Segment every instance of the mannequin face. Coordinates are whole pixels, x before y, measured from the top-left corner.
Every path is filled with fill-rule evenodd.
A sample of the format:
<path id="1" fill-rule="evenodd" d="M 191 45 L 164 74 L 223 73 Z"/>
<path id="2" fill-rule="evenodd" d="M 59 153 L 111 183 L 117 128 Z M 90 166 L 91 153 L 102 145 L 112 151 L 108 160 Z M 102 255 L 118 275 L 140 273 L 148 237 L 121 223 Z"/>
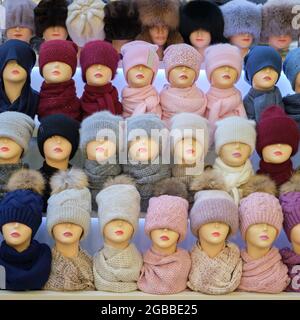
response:
<path id="1" fill-rule="evenodd" d="M 72 77 L 72 69 L 68 64 L 61 62 L 55 61 L 57 62 L 52 62 L 48 63 L 44 66 L 42 71 L 44 79 L 45 79 L 46 83 L 61 83 L 70 80 Z"/>
<path id="2" fill-rule="evenodd" d="M 203 153 L 203 148 L 201 144 L 195 139 L 191 138 L 185 138 L 176 143 L 174 150 L 174 153 L 175 159 L 182 160 L 186 163 L 189 164 L 195 164 L 202 157 Z"/>
<path id="3" fill-rule="evenodd" d="M 61 26 L 50 26 L 52 27 L 48 27 L 43 33 L 43 38 L 45 41 L 54 40 L 66 40 L 68 36 L 68 34 L 67 29 Z"/>
<path id="4" fill-rule="evenodd" d="M 91 141 L 87 144 L 87 148 L 86 150 L 88 159 L 91 160 L 98 160 L 96 161 L 101 162 L 105 161 L 110 158 L 116 154 L 116 144 L 113 142 L 109 140 L 103 139 L 102 139 Z"/>
<path id="5" fill-rule="evenodd" d="M 143 65 L 137 65 L 130 69 L 129 70 L 127 74 L 127 79 L 129 86 L 129 87 L 136 88 L 141 88 L 143 87 L 151 84 L 153 79 L 154 75 L 153 71 L 149 68 Z"/>
<path id="6" fill-rule="evenodd" d="M 131 142 L 129 146 L 129 151 L 128 149 L 130 159 L 136 161 L 145 162 L 143 161 L 155 160 L 159 154 L 159 145 L 153 139 L 149 139 L 146 137 L 137 137 L 137 139 Z"/>
<path id="7" fill-rule="evenodd" d="M 272 68 L 268 67 L 261 70 L 255 74 L 252 81 L 252 85 L 255 89 L 264 91 L 267 90 L 271 90 L 275 85 L 277 81 L 279 76 L 277 72 Z"/>
<path id="8" fill-rule="evenodd" d="M 73 244 L 80 241 L 80 237 L 81 238 L 83 233 L 83 229 L 81 226 L 71 223 L 62 223 L 55 225 L 52 230 L 53 236 L 55 240 L 55 241 L 59 242 L 63 244 Z"/>
<path id="9" fill-rule="evenodd" d="M 217 87 L 215 88 L 226 89 L 231 88 L 236 83 L 238 75 L 238 72 L 233 68 L 229 66 L 224 66 L 216 69 L 212 72 L 211 77 L 211 82 L 212 86 Z"/>
<path id="10" fill-rule="evenodd" d="M 292 39 L 291 35 L 279 35 L 277 36 L 270 36 L 268 41 L 269 45 L 276 49 L 277 50 L 284 49 L 288 48 L 292 41 Z"/>
<path id="11" fill-rule="evenodd" d="M 194 70 L 188 67 L 184 66 L 178 66 L 174 68 L 169 72 L 169 74 L 168 79 L 172 87 L 179 88 L 186 88 L 191 87 L 194 83 L 196 79 L 196 74 Z"/>
<path id="12" fill-rule="evenodd" d="M 108 67 L 104 65 L 98 64 L 97 66 L 96 64 L 89 67 L 86 72 L 86 76 L 87 84 L 93 86 L 101 86 L 105 85 L 111 81 L 112 79 L 112 70 Z"/>
<path id="13" fill-rule="evenodd" d="M 169 32 L 168 28 L 166 26 L 162 25 L 158 25 L 151 28 L 149 28 L 149 32 L 152 43 L 157 45 L 160 46 L 164 46 L 166 43 L 168 38 Z"/>
<path id="14" fill-rule="evenodd" d="M 300 73 L 298 73 L 296 78 L 295 81 L 295 93 L 300 93 Z"/>
<path id="15" fill-rule="evenodd" d="M 105 241 L 107 241 L 118 244 L 123 243 L 129 242 L 133 235 L 134 230 L 132 225 L 126 221 L 124 220 L 116 219 L 118 220 L 113 220 L 106 224 L 103 231 Z"/>
<path id="16" fill-rule="evenodd" d="M 72 150 L 72 146 L 70 142 L 66 139 L 64 137 L 58 136 L 52 136 L 45 141 L 44 146 L 43 145 L 45 157 L 50 159 L 54 161 L 62 161 L 69 158 Z"/>
<path id="17" fill-rule="evenodd" d="M 198 231 L 198 236 L 201 244 L 201 240 L 202 240 L 212 245 L 216 245 L 218 244 L 225 243 L 225 241 L 229 233 L 230 229 L 230 228 L 227 224 L 220 222 L 210 222 L 212 223 L 207 223 L 201 226 Z"/>
<path id="18" fill-rule="evenodd" d="M 0 159 L 1 163 L 18 163 L 20 160 L 21 156 L 23 152 L 23 148 L 10 138 L 0 137 Z"/>
<path id="19" fill-rule="evenodd" d="M 33 35 L 32 30 L 28 28 L 24 27 L 13 27 L 15 28 L 11 28 L 7 29 L 6 34 L 8 40 L 12 39 L 16 39 L 29 43 Z"/>
<path id="20" fill-rule="evenodd" d="M 190 34 L 189 39 L 193 47 L 197 49 L 203 49 L 209 46 L 211 42 L 211 35 L 208 31 L 201 29 L 195 31 Z"/>
<path id="21" fill-rule="evenodd" d="M 232 167 L 239 167 L 245 164 L 246 160 L 247 161 L 251 154 L 251 150 L 250 146 L 244 143 L 237 142 L 235 143 L 229 143 L 222 146 L 220 150 L 220 157 L 225 164 Z"/>
<path id="22" fill-rule="evenodd" d="M 16 60 L 10 60 L 6 65 L 3 71 L 3 80 L 9 82 L 14 83 L 18 83 L 25 82 L 27 78 L 27 73 L 25 69 L 21 66 L 18 64 Z"/>
<path id="23" fill-rule="evenodd" d="M 156 246 L 160 248 L 165 249 L 169 248 L 177 244 L 179 237 L 179 233 L 176 232 L 168 229 L 158 229 L 151 231 L 151 232 L 150 236 L 152 241 Z"/>
<path id="24" fill-rule="evenodd" d="M 276 240 L 277 234 L 277 230 L 273 226 L 266 224 L 260 223 L 262 224 L 256 224 L 252 225 L 247 229 L 246 236 L 246 242 L 250 244 L 255 247 L 262 249 L 270 248 L 275 240 Z"/>
<path id="25" fill-rule="evenodd" d="M 298 224 L 294 226 L 291 231 L 290 236 L 292 245 L 294 250 L 297 248 L 300 248 L 300 224 Z M 299 252 L 296 253 L 299 254 Z"/>
<path id="26" fill-rule="evenodd" d="M 231 44 L 236 46 L 242 49 L 249 48 L 252 44 L 254 39 L 252 35 L 248 33 L 241 33 L 243 34 L 238 34 L 231 37 L 230 38 L 230 42 Z"/>
<path id="27" fill-rule="evenodd" d="M 291 157 L 292 151 L 292 147 L 286 144 L 274 144 L 272 145 L 266 146 L 262 151 L 263 160 L 268 163 L 280 164 L 286 161 Z"/>
<path id="28" fill-rule="evenodd" d="M 26 249 L 27 249 L 31 241 L 32 233 L 32 229 L 27 226 L 24 224 L 16 222 L 12 222 L 4 225 L 3 224 L 2 231 L 3 237 L 6 242 L 9 246 L 14 248 L 18 251 L 20 252 Z M 23 250 L 18 250 L 22 248 Z"/>

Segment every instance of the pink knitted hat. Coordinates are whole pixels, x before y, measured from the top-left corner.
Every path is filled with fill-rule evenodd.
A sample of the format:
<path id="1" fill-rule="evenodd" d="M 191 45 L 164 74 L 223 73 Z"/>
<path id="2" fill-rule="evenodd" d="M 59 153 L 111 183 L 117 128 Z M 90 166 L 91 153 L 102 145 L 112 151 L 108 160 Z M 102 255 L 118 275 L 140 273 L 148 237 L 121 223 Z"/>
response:
<path id="1" fill-rule="evenodd" d="M 196 76 L 195 81 L 198 79 L 201 66 L 203 59 L 201 54 L 193 47 L 187 44 L 175 44 L 167 47 L 164 53 L 164 58 L 163 60 L 165 68 L 166 78 L 168 79 L 169 72 L 174 68 L 180 66 L 184 66 L 188 67 L 192 69 L 196 72 Z"/>
<path id="2" fill-rule="evenodd" d="M 127 79 L 127 72 L 133 67 L 139 65 L 143 65 L 151 69 L 154 73 L 152 82 L 154 81 L 159 65 L 159 57 L 156 52 L 159 46 L 148 43 L 144 41 L 137 40 L 128 43 L 122 46 L 121 51 L 123 58 L 122 62 L 123 64 L 123 70 L 125 78 Z"/>
<path id="3" fill-rule="evenodd" d="M 150 237 L 151 230 L 161 229 L 165 228 L 179 233 L 180 235 L 178 242 L 183 241 L 186 235 L 187 229 L 188 209 L 189 205 L 187 200 L 176 196 L 163 195 L 158 197 L 153 197 L 150 199 L 146 217 L 145 220 L 145 233 Z"/>
<path id="4" fill-rule="evenodd" d="M 211 78 L 211 75 L 215 69 L 224 66 L 229 66 L 235 69 L 238 73 L 237 81 L 240 77 L 243 65 L 243 59 L 239 49 L 235 46 L 228 44 L 217 44 L 208 47 L 205 51 L 205 68 L 207 77 L 210 82 Z"/>
<path id="5" fill-rule="evenodd" d="M 245 239 L 246 234 L 247 230 L 251 225 L 256 224 L 265 223 L 270 225 L 276 228 L 279 234 L 282 228 L 283 218 L 282 208 L 281 207 L 278 199 L 274 196 L 270 194 L 263 192 L 254 192 L 245 198 L 241 200 L 240 205 L 239 211 L 240 221 L 240 230 L 243 238 Z"/>

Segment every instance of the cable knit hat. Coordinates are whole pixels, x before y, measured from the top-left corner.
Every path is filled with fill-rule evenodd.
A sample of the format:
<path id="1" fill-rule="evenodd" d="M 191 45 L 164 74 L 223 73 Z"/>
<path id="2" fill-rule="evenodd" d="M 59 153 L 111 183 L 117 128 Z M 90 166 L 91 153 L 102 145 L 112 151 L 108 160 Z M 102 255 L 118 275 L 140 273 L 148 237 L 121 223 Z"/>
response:
<path id="1" fill-rule="evenodd" d="M 240 78 L 243 62 L 242 56 L 240 50 L 235 46 L 228 44 L 217 44 L 208 47 L 205 51 L 205 67 L 207 78 L 211 81 L 211 76 L 214 70 L 220 67 L 227 66 L 234 68 L 237 71 L 238 75 L 236 82 Z"/>
<path id="2" fill-rule="evenodd" d="M 168 46 L 164 53 L 164 57 L 163 60 L 165 68 L 166 78 L 168 79 L 169 72 L 174 68 L 180 66 L 185 66 L 190 68 L 194 70 L 196 74 L 195 81 L 198 79 L 202 62 L 203 62 L 202 56 L 200 54 L 196 49 L 189 45 L 185 44 L 173 44 L 175 45 Z"/>
<path id="3" fill-rule="evenodd" d="M 47 139 L 51 137 L 56 135 L 61 136 L 68 140 L 72 146 L 72 150 L 70 155 L 70 159 L 72 159 L 76 152 L 78 148 L 79 142 L 79 128 L 80 124 L 75 120 L 62 114 L 56 114 L 54 115 L 50 115 L 42 119 L 41 120 L 37 135 L 37 139 L 38 147 L 43 158 L 44 156 L 44 144 Z"/>
<path id="4" fill-rule="evenodd" d="M 87 42 L 94 40 L 105 40 L 104 23 L 104 11 L 105 3 L 101 0 L 74 0 L 68 7 L 68 16 L 66 22 L 68 32 L 71 38 L 79 47 L 83 47 Z"/>
<path id="5" fill-rule="evenodd" d="M 51 41 L 46 41 L 42 44 L 40 48 L 39 59 L 39 67 L 40 73 L 43 77 L 43 68 L 47 63 L 54 62 L 58 61 L 59 62 L 65 63 L 72 68 L 72 77 L 75 74 L 77 65 L 77 55 L 78 49 L 75 43 L 71 41 L 65 40 L 49 40 Z"/>
<path id="6" fill-rule="evenodd" d="M 110 68 L 112 72 L 112 79 L 115 75 L 118 67 L 119 56 L 117 52 L 110 43 L 103 41 L 99 40 L 95 40 L 87 43 L 83 48 L 80 54 L 80 63 L 82 71 L 82 77 L 84 82 L 86 82 L 86 72 L 89 67 L 93 65 L 98 64 L 104 65 Z"/>
<path id="7" fill-rule="evenodd" d="M 283 66 L 283 70 L 286 76 L 290 82 L 292 86 L 293 90 L 295 90 L 295 83 L 297 76 L 300 71 L 300 48 L 295 48 L 288 53 L 284 61 Z"/>
<path id="8" fill-rule="evenodd" d="M 292 148 L 292 156 L 296 154 L 298 150 L 299 137 L 299 133 L 297 123 L 292 119 L 286 115 L 283 109 L 277 106 L 271 106 L 264 110 L 257 126 L 257 137 L 256 150 L 261 157 L 264 147 L 269 145 L 276 144 L 289 144 Z"/>
<path id="9" fill-rule="evenodd" d="M 238 142 L 248 144 L 251 148 L 251 152 L 255 151 L 256 139 L 256 132 L 255 128 L 256 124 L 255 121 L 250 120 L 240 117 L 236 116 L 232 116 L 216 122 L 215 141 L 215 150 L 217 154 L 219 154 L 221 147 L 226 144 L 231 143 Z"/>
<path id="10" fill-rule="evenodd" d="M 26 169 L 22 169 L 13 173 L 8 182 L 7 187 L 8 191 L 0 203 L 0 231 L 2 232 L 3 225 L 13 222 L 19 222 L 31 228 L 32 232 L 32 238 L 33 238 L 42 222 L 43 201 L 43 197 L 42 197 L 45 185 L 42 175 L 38 171 Z"/>
<path id="11" fill-rule="evenodd" d="M 148 43 L 144 41 L 137 40 L 128 43 L 122 46 L 121 51 L 123 58 L 122 62 L 123 66 L 124 77 L 127 79 L 127 72 L 133 67 L 139 65 L 143 65 L 149 68 L 153 71 L 154 75 L 152 81 L 153 82 L 157 73 L 159 65 L 159 58 L 156 52 L 159 46 Z"/>
<path id="12" fill-rule="evenodd" d="M 269 67 L 274 69 L 279 75 L 278 80 L 280 76 L 282 68 L 282 60 L 280 54 L 273 48 L 269 46 L 254 46 L 246 56 L 244 60 L 245 80 L 252 86 L 252 81 L 255 74 L 265 68 Z"/>
<path id="13" fill-rule="evenodd" d="M 34 130 L 35 124 L 31 117 L 27 116 L 27 115 L 20 112 L 8 111 L 0 113 L 0 136 L 3 137 L 9 138 L 16 142 L 20 146 L 21 146 L 23 150 L 23 156 L 27 152 L 30 141 Z"/>
<path id="14" fill-rule="evenodd" d="M 180 236 L 178 242 L 182 242 L 185 238 L 187 230 L 188 206 L 188 201 L 180 197 L 165 195 L 158 197 L 154 197 L 150 198 L 147 213 L 145 220 L 145 230 L 146 234 L 150 237 L 151 231 L 158 229 L 168 229 L 177 232 Z"/>
<path id="15" fill-rule="evenodd" d="M 83 231 L 81 239 L 83 239 L 87 236 L 90 227 L 91 203 L 91 195 L 88 186 L 88 179 L 84 172 L 80 169 L 72 168 L 70 170 L 64 171 L 60 171 L 51 177 L 50 183 L 52 192 L 50 198 L 48 199 L 47 216 L 47 228 L 50 235 L 52 235 L 52 231 L 55 225 L 63 223 L 71 223 L 82 227 Z"/>

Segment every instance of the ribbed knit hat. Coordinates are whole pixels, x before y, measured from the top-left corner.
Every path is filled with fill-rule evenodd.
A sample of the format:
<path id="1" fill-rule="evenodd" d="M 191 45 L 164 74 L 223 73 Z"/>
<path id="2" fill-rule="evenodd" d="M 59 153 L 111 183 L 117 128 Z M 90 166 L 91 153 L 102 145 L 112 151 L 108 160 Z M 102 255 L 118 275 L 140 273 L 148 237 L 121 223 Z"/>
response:
<path id="1" fill-rule="evenodd" d="M 250 120 L 240 117 L 236 116 L 232 116 L 216 122 L 215 141 L 215 150 L 218 155 L 221 148 L 225 144 L 238 142 L 248 144 L 251 148 L 251 152 L 255 151 L 256 139 L 256 132 L 255 128 L 256 124 L 255 121 Z"/>
<path id="2" fill-rule="evenodd" d="M 83 231 L 81 239 L 83 239 L 87 236 L 90 227 L 91 203 L 91 195 L 88 186 L 88 179 L 84 172 L 80 169 L 72 168 L 70 170 L 64 171 L 60 171 L 51 177 L 50 183 L 52 191 L 50 198 L 48 199 L 47 216 L 47 228 L 50 235 L 52 236 L 52 231 L 55 225 L 63 223 L 71 223 L 82 227 Z"/>
<path id="3" fill-rule="evenodd" d="M 300 48 L 295 48 L 288 53 L 284 61 L 283 66 L 283 70 L 286 76 L 290 82 L 292 86 L 293 90 L 295 90 L 295 83 L 297 76 L 300 71 Z"/>
<path id="4" fill-rule="evenodd" d="M 0 114 L 0 136 L 3 137 L 9 138 L 16 142 L 20 146 L 23 148 L 23 156 L 27 152 L 30 141 L 34 130 L 35 124 L 31 117 L 30 117 L 25 114 L 18 112 L 11 111 L 7 111 Z"/>

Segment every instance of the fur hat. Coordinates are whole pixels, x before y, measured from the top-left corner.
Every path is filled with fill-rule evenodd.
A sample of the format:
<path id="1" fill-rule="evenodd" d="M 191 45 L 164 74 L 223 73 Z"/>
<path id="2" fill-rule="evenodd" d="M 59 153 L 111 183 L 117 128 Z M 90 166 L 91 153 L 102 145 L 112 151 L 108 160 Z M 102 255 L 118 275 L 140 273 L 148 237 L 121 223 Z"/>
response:
<path id="1" fill-rule="evenodd" d="M 266 193 L 270 194 L 275 196 L 277 194 L 277 190 L 275 182 L 268 176 L 266 175 L 261 174 L 257 174 L 250 177 L 249 181 L 241 187 L 242 191 L 243 197 L 246 197 L 255 192 Z"/>
<path id="2" fill-rule="evenodd" d="M 187 188 L 186 184 L 180 181 L 175 177 L 171 177 L 173 178 L 167 178 L 162 180 L 155 184 L 153 193 L 155 197 L 158 197 L 162 195 L 167 195 L 179 197 L 183 198 L 187 200 L 188 200 L 189 197 Z"/>

